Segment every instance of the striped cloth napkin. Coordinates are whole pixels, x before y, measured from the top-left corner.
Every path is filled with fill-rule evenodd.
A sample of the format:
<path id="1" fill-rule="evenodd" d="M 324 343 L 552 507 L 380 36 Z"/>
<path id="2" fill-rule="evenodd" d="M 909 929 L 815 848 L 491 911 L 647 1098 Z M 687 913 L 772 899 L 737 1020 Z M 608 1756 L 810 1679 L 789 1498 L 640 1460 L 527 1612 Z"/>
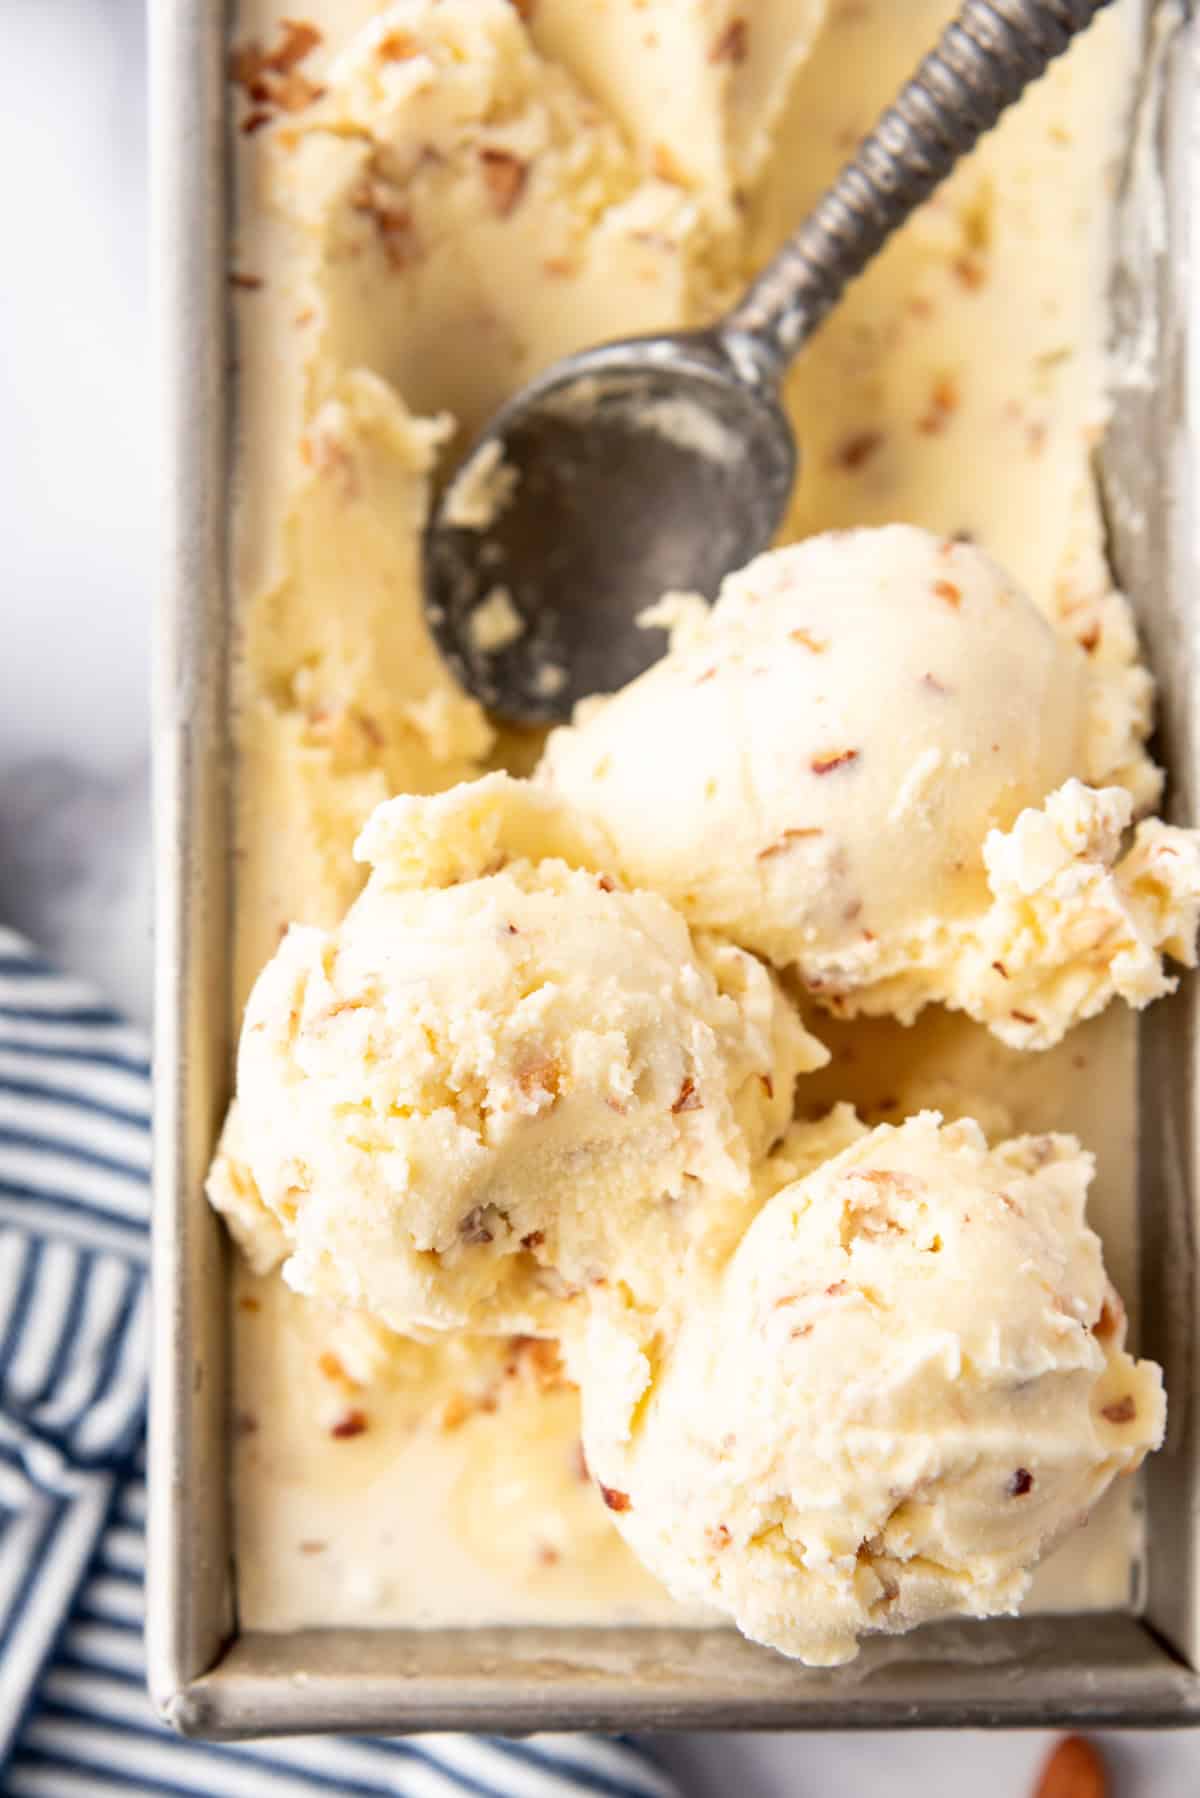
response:
<path id="1" fill-rule="evenodd" d="M 157 1723 L 146 1696 L 142 1639 L 145 1495 L 143 1441 L 147 1376 L 147 1242 L 149 1151 L 149 1066 L 146 1042 L 82 984 L 57 975 L 13 933 L 0 929 L 0 1792 L 34 1798 L 97 1798 L 120 1793 L 192 1794 L 196 1798 L 300 1798 L 310 1794 L 402 1795 L 406 1798 L 679 1798 L 676 1786 L 624 1739 L 548 1735 L 524 1740 L 444 1735 L 400 1740 L 305 1737 L 230 1748 L 182 1740 Z"/>

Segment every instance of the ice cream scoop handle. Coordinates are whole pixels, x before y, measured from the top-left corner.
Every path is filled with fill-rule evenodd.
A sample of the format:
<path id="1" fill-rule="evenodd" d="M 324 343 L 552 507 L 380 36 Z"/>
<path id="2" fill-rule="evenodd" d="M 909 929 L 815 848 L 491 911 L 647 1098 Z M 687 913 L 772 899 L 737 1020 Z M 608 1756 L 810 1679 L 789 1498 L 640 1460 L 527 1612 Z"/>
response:
<path id="1" fill-rule="evenodd" d="M 762 273 L 720 327 L 732 350 L 739 341 L 766 377 L 775 380 L 881 246 L 1024 91 L 1111 0 L 966 0 L 958 15 L 803 224 Z"/>

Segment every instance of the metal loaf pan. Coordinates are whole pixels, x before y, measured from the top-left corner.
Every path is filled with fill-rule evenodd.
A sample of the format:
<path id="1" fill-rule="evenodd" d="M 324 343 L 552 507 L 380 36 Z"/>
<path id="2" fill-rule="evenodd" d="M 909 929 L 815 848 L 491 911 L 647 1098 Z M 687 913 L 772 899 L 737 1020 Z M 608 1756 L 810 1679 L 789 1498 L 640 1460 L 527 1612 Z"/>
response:
<path id="1" fill-rule="evenodd" d="M 527 1629 L 438 1632 L 342 1630 L 276 1636 L 238 1632 L 231 1549 L 226 1424 L 226 1249 L 201 1187 L 228 1089 L 231 1044 L 227 522 L 231 468 L 227 225 L 230 192 L 223 8 L 218 0 L 160 0 L 151 10 L 156 165 L 155 198 L 166 557 L 159 602 L 155 735 L 158 862 L 154 1385 L 152 1398 L 149 1635 L 150 1684 L 161 1716 L 186 1734 L 224 1739 L 276 1732 L 470 1730 L 1181 1724 L 1200 1719 L 1200 1483 L 1196 1316 L 1200 978 L 1148 1012 L 1142 1032 L 1141 1348 L 1165 1363 L 1171 1406 L 1169 1442 L 1146 1470 L 1149 1552 L 1141 1611 L 930 1627 L 904 1639 L 870 1641 L 850 1668 L 807 1671 L 722 1630 Z M 1125 359 L 1101 466 L 1115 571 L 1135 602 L 1161 692 L 1160 739 L 1177 819 L 1200 818 L 1200 586 L 1196 540 L 1198 369 L 1184 330 L 1196 289 L 1188 274 L 1187 168 L 1200 28 L 1159 12 L 1128 176 L 1114 310 Z"/>

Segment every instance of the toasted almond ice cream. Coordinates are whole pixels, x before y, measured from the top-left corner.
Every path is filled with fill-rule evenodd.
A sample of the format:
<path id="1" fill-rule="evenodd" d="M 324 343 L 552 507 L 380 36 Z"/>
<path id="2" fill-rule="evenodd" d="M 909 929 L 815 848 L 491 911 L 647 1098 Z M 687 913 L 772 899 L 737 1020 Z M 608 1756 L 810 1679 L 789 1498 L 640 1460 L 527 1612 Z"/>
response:
<path id="1" fill-rule="evenodd" d="M 717 1605 L 751 1638 L 815 1665 L 849 1661 L 866 1631 L 898 1632 L 946 1615 L 984 1616 L 1016 1610 L 1040 1555 L 1087 1514 L 1117 1475 L 1132 1470 L 1163 1437 L 1164 1405 L 1159 1368 L 1124 1353 L 1124 1313 L 1105 1275 L 1099 1241 L 1083 1218 L 1092 1161 L 1069 1136 L 1018 1138 L 989 1149 L 977 1126 L 924 1113 L 897 1128 L 882 1125 L 770 1200 L 743 1239 L 713 1300 L 697 1304 L 672 1338 L 613 1295 L 601 1294 L 572 1357 L 583 1392 L 585 1452 L 619 1530 L 675 1596 Z"/>
<path id="2" fill-rule="evenodd" d="M 587 827 L 466 787 L 447 814 L 418 802 L 381 852 L 372 934 L 342 923 L 369 870 L 350 850 L 375 807 L 394 795 L 439 793 L 497 766 L 527 774 L 540 746 L 490 721 L 440 661 L 423 616 L 419 553 L 430 502 L 485 419 L 554 357 L 608 337 L 709 324 L 779 246 L 953 12 L 952 0 L 828 6 L 817 0 L 394 0 L 238 0 L 231 13 L 230 121 L 236 146 L 230 260 L 238 378 L 230 668 L 235 717 L 233 912 L 236 1012 L 291 922 L 316 927 L 354 967 L 379 958 L 393 911 L 420 913 L 432 945 L 415 982 L 448 999 L 465 1062 L 468 1024 L 451 961 L 450 896 L 458 892 L 474 971 L 486 905 L 513 863 L 562 864 L 547 887 L 516 885 L 515 903 L 566 909 L 587 871 L 638 891 Z M 783 539 L 901 520 L 985 545 L 1086 660 L 1086 766 L 1078 762 L 991 821 L 975 886 L 991 935 L 912 938 L 913 968 L 898 967 L 905 1007 L 948 980 L 996 1014 L 1000 959 L 1012 984 L 1005 1032 L 1043 1031 L 1031 944 L 1043 931 L 1056 961 L 1048 1021 L 1105 991 L 1104 950 L 1083 941 L 1107 920 L 1126 986 L 1153 983 L 1177 898 L 1154 840 L 1127 868 L 1109 787 L 1126 789 L 1137 817 L 1152 806 L 1159 778 L 1144 753 L 1152 687 L 1107 563 L 1091 458 L 1105 417 L 1109 212 L 1141 38 L 1135 7 L 1111 7 L 879 255 L 789 373 L 784 400 L 805 452 Z M 539 1244 L 506 1258 L 486 1242 L 418 1252 L 379 1222 L 401 1185 L 439 1228 L 433 1182 L 408 1173 L 444 1110 L 384 1121 L 404 1142 L 381 1176 L 320 1068 L 303 1069 L 286 1039 L 269 1132 L 235 1107 L 210 1187 L 241 1243 L 231 1296 L 231 1435 L 239 1616 L 246 1627 L 686 1624 L 712 1615 L 676 1605 L 620 1538 L 578 1450 L 579 1400 L 546 1340 L 500 1333 L 543 1303 L 573 1337 L 588 1306 Z M 1116 1006 L 1036 1060 L 933 1004 L 909 1030 L 884 1017 L 823 1018 L 836 1060 L 798 1085 L 800 1123 L 784 1117 L 791 1018 L 759 962 L 697 929 L 679 939 L 743 1017 L 732 1036 L 775 1033 L 779 1070 L 728 1082 L 752 1186 L 697 1197 L 697 1244 L 671 1202 L 672 1285 L 703 1307 L 755 1209 L 886 1120 L 929 1107 L 979 1119 L 991 1139 L 1068 1128 L 1099 1153 L 1090 1207 L 1115 1276 L 1134 1290 L 1133 1020 Z M 1127 1480 L 1038 1572 L 1027 1609 L 1124 1608 L 1141 1545 L 1135 1480 Z M 348 1197 L 347 1240 L 313 1269 L 321 1294 L 291 1292 L 279 1271 L 299 1250 L 280 1163 L 309 1125 L 296 1098 L 299 1082 L 335 1115 L 319 1145 L 330 1214 Z M 488 1335 L 442 1330 L 418 1342 L 339 1302 L 380 1238 L 354 1235 L 364 1215 L 392 1247 L 402 1312 L 471 1320 Z M 543 1091 L 496 1146 L 495 1164 L 518 1184 L 522 1139 L 539 1168 L 557 1152 Z M 620 1272 L 655 1311 L 652 1267 L 665 1215 L 645 1193 Z M 563 943 L 665 943 L 637 906 L 582 919 Z M 740 1157 L 715 1107 L 681 1114 L 706 1175 Z M 476 622 L 486 651 L 516 628 L 501 591 Z M 347 1072 L 348 1108 L 386 1097 L 377 1065 Z M 567 1208 L 566 1245 L 591 1270 L 594 1218 Z M 481 526 L 504 497 L 502 467 L 473 499 Z M 370 1009 L 385 1053 L 404 1038 L 384 1003 Z M 462 1199 L 463 1163 L 452 1160 L 446 1207 Z M 1095 792 L 1052 803 L 1073 775 Z M 692 1015 L 669 987 L 662 1015 Z M 867 996 L 894 1001 L 869 969 Z"/>
<path id="3" fill-rule="evenodd" d="M 499 774 L 433 799 L 397 798 L 373 814 L 357 848 L 373 873 L 339 929 L 293 928 L 253 989 L 240 1042 L 236 1120 L 209 1189 L 261 1268 L 285 1249 L 284 1275 L 297 1291 L 364 1310 L 393 1329 L 557 1330 L 570 1295 L 608 1279 L 669 1312 L 701 1270 L 730 1251 L 753 1209 L 752 1169 L 788 1127 L 797 1074 L 827 1059 L 765 967 L 742 950 L 692 937 L 682 918 L 658 895 L 622 889 L 606 871 L 603 839 L 574 823 L 557 800 Z"/>
<path id="4" fill-rule="evenodd" d="M 711 612 L 682 598 L 657 610 L 673 624 L 671 653 L 611 700 L 586 702 L 575 725 L 551 735 L 539 777 L 608 829 L 627 877 L 667 895 L 695 925 L 717 930 L 796 973 L 818 1000 L 840 1015 L 889 1013 L 908 1021 L 931 1000 L 962 1008 L 1017 1044 L 1044 1046 L 1120 992 L 1137 1004 L 1166 989 L 1159 952 L 1192 956 L 1199 864 L 1193 835 L 1154 825 L 1155 857 L 1139 854 L 1137 880 L 1157 894 L 1130 927 L 1142 953 L 1136 979 L 1110 963 L 1123 925 L 1104 926 L 1093 899 L 1115 864 L 1120 829 L 1075 823 L 1068 829 L 1079 878 L 1057 882 L 1051 904 L 1056 949 L 1043 960 L 1012 903 L 1011 854 L 984 846 L 1079 775 L 1092 785 L 1123 784 L 1101 800 L 1077 784 L 1048 814 L 1131 812 L 1157 793 L 1157 775 L 1144 753 L 1143 671 L 1113 659 L 1094 669 L 1081 645 L 1050 623 L 979 549 L 901 525 L 826 535 L 763 556 L 727 579 Z M 1008 980 L 1006 948 L 1022 961 L 1025 989 L 1019 995 Z"/>

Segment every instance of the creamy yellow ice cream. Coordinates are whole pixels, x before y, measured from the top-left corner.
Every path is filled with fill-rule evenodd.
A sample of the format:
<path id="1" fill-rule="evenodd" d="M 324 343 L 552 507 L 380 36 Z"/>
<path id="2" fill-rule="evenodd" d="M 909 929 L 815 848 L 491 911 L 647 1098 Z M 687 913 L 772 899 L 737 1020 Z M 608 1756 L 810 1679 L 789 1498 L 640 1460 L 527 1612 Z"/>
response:
<path id="1" fill-rule="evenodd" d="M 610 832 L 626 875 L 667 895 L 695 925 L 720 931 L 794 972 L 816 999 L 841 1015 L 889 1013 L 909 1022 L 931 1000 L 961 1008 L 1019 1046 L 1046 1046 L 1118 992 L 1139 1005 L 1169 988 L 1158 951 L 1192 962 L 1200 894 L 1200 839 L 1193 833 L 1147 824 L 1130 864 L 1118 863 L 1121 828 L 1131 819 L 1132 795 L 1121 787 L 1100 795 L 1067 779 L 1125 783 L 1140 800 L 1155 793 L 1159 778 L 1145 756 L 1144 672 L 1132 666 L 1095 668 L 1074 638 L 1054 629 L 997 564 L 973 546 L 902 525 L 820 536 L 764 556 L 726 580 L 712 612 L 676 602 L 671 653 L 611 700 L 585 702 L 580 723 L 551 735 L 540 777 Z M 1058 853 L 1034 855 L 1035 823 L 1023 813 L 1044 803 Z M 1137 886 L 1146 898 L 1135 919 L 1128 901 Z M 1069 810 L 1069 840 L 1054 835 Z"/>
<path id="2" fill-rule="evenodd" d="M 1179 980 L 1163 966 L 1167 956 L 1184 967 L 1195 967 L 1200 906 L 1200 832 L 1167 825 L 1157 818 L 1141 821 L 1126 846 L 1133 801 L 1124 788 L 1092 789 L 1073 779 L 1048 798 L 1043 807 L 1023 811 L 1009 832 L 991 831 L 982 846 L 992 900 L 975 928 L 963 934 L 950 978 L 935 996 L 987 1024 L 1003 1040 L 1020 1048 L 1044 1048 L 1060 1041 L 1069 1029 L 1100 1012 L 1115 995 L 1139 1008 L 1175 990 Z M 877 1009 L 891 1009 L 882 994 Z"/>
<path id="3" fill-rule="evenodd" d="M 234 25 L 238 474 L 234 555 L 236 750 L 236 1002 L 239 1006 L 290 922 L 335 931 L 367 874 L 350 850 L 372 808 L 395 793 L 432 794 L 493 765 L 528 773 L 540 745 L 493 729 L 439 664 L 420 612 L 419 539 L 431 492 L 486 414 L 553 356 L 606 336 L 708 320 L 781 240 L 951 11 L 949 0 L 821 7 L 776 0 L 741 9 L 718 0 L 548 0 L 513 8 L 504 0 L 304 0 L 240 0 Z M 805 454 L 785 537 L 902 519 L 944 535 L 966 530 L 1013 571 L 1036 605 L 1113 675 L 1108 765 L 1145 730 L 1149 686 L 1105 564 L 1089 458 L 1102 420 L 1106 207 L 1134 53 L 1133 9 L 1122 3 L 1082 40 L 858 282 L 788 378 L 787 398 Z M 347 1339 L 361 1328 L 241 1265 L 236 1278 L 234 1380 L 239 1610 L 244 1626 L 688 1620 L 621 1543 L 578 1456 L 578 1396 L 562 1379 L 534 1377 L 503 1337 L 375 1338 L 369 1367 Z M 882 1116 L 918 1100 L 977 1110 L 1003 1131 L 1071 1127 L 1101 1150 L 1100 1211 L 1112 1271 L 1132 1287 L 1133 1042 L 1115 1009 L 1036 1061 L 932 1007 L 906 1032 L 883 1020 L 823 1021 L 838 1045 L 835 1066 L 811 1075 L 822 1108 L 848 1094 Z M 1125 1604 L 1138 1543 L 1128 1480 L 1038 1578 L 1036 1603 L 1062 1609 Z M 246 1167 L 236 1125 L 216 1178 L 264 1263 L 287 1251 Z M 832 1152 L 860 1127 L 843 1113 L 841 1125 L 796 1126 L 755 1178 L 763 1194 Z M 502 601 L 483 625 L 506 629 Z"/>
<path id="4" fill-rule="evenodd" d="M 797 1075 L 827 1059 L 765 967 L 739 948 L 692 938 L 682 918 L 658 895 L 621 888 L 605 870 L 604 841 L 577 827 L 559 801 L 500 774 L 432 799 L 397 798 L 373 814 L 357 849 L 372 871 L 364 891 L 336 931 L 294 927 L 260 977 L 247 1007 L 238 1060 L 238 1105 L 231 1141 L 209 1188 L 261 1267 L 284 1251 L 284 1276 L 298 1292 L 360 1309 L 394 1329 L 561 1332 L 569 1300 L 599 1282 L 618 1282 L 644 1304 L 677 1309 L 706 1266 L 720 1263 L 749 1221 L 752 1170 L 789 1125 Z M 247 1210 L 246 1188 L 256 1193 L 263 1212 Z"/>
<path id="5" fill-rule="evenodd" d="M 233 1320 L 237 1374 L 233 1435 L 238 1606 L 242 1626 L 280 1629 L 390 1622 L 407 1629 L 481 1617 L 515 1624 L 678 1623 L 692 1620 L 639 1563 L 614 1529 L 579 1447 L 579 1398 L 551 1341 L 526 1337 L 442 1335 L 423 1343 L 393 1334 L 292 1292 L 276 1274 L 256 1278 L 241 1263 L 236 1272 Z"/>
<path id="6" fill-rule="evenodd" d="M 573 1366 L 582 1383 L 585 1451 L 621 1534 L 679 1598 L 717 1605 L 750 1637 L 816 1665 L 850 1660 L 866 1631 L 900 1632 L 937 1617 L 1012 1612 L 1028 1588 L 1032 1565 L 1061 1534 L 1080 1524 L 1111 1482 L 1161 1442 L 1164 1410 L 1159 1369 L 1124 1353 L 1124 1315 L 1104 1273 L 1099 1240 L 1083 1221 L 1091 1161 L 1069 1137 L 1018 1138 L 989 1149 L 977 1126 L 922 1114 L 897 1129 L 883 1125 L 771 1199 L 743 1238 L 714 1301 L 697 1303 L 677 1337 L 667 1337 L 616 1301 L 599 1300 Z"/>

